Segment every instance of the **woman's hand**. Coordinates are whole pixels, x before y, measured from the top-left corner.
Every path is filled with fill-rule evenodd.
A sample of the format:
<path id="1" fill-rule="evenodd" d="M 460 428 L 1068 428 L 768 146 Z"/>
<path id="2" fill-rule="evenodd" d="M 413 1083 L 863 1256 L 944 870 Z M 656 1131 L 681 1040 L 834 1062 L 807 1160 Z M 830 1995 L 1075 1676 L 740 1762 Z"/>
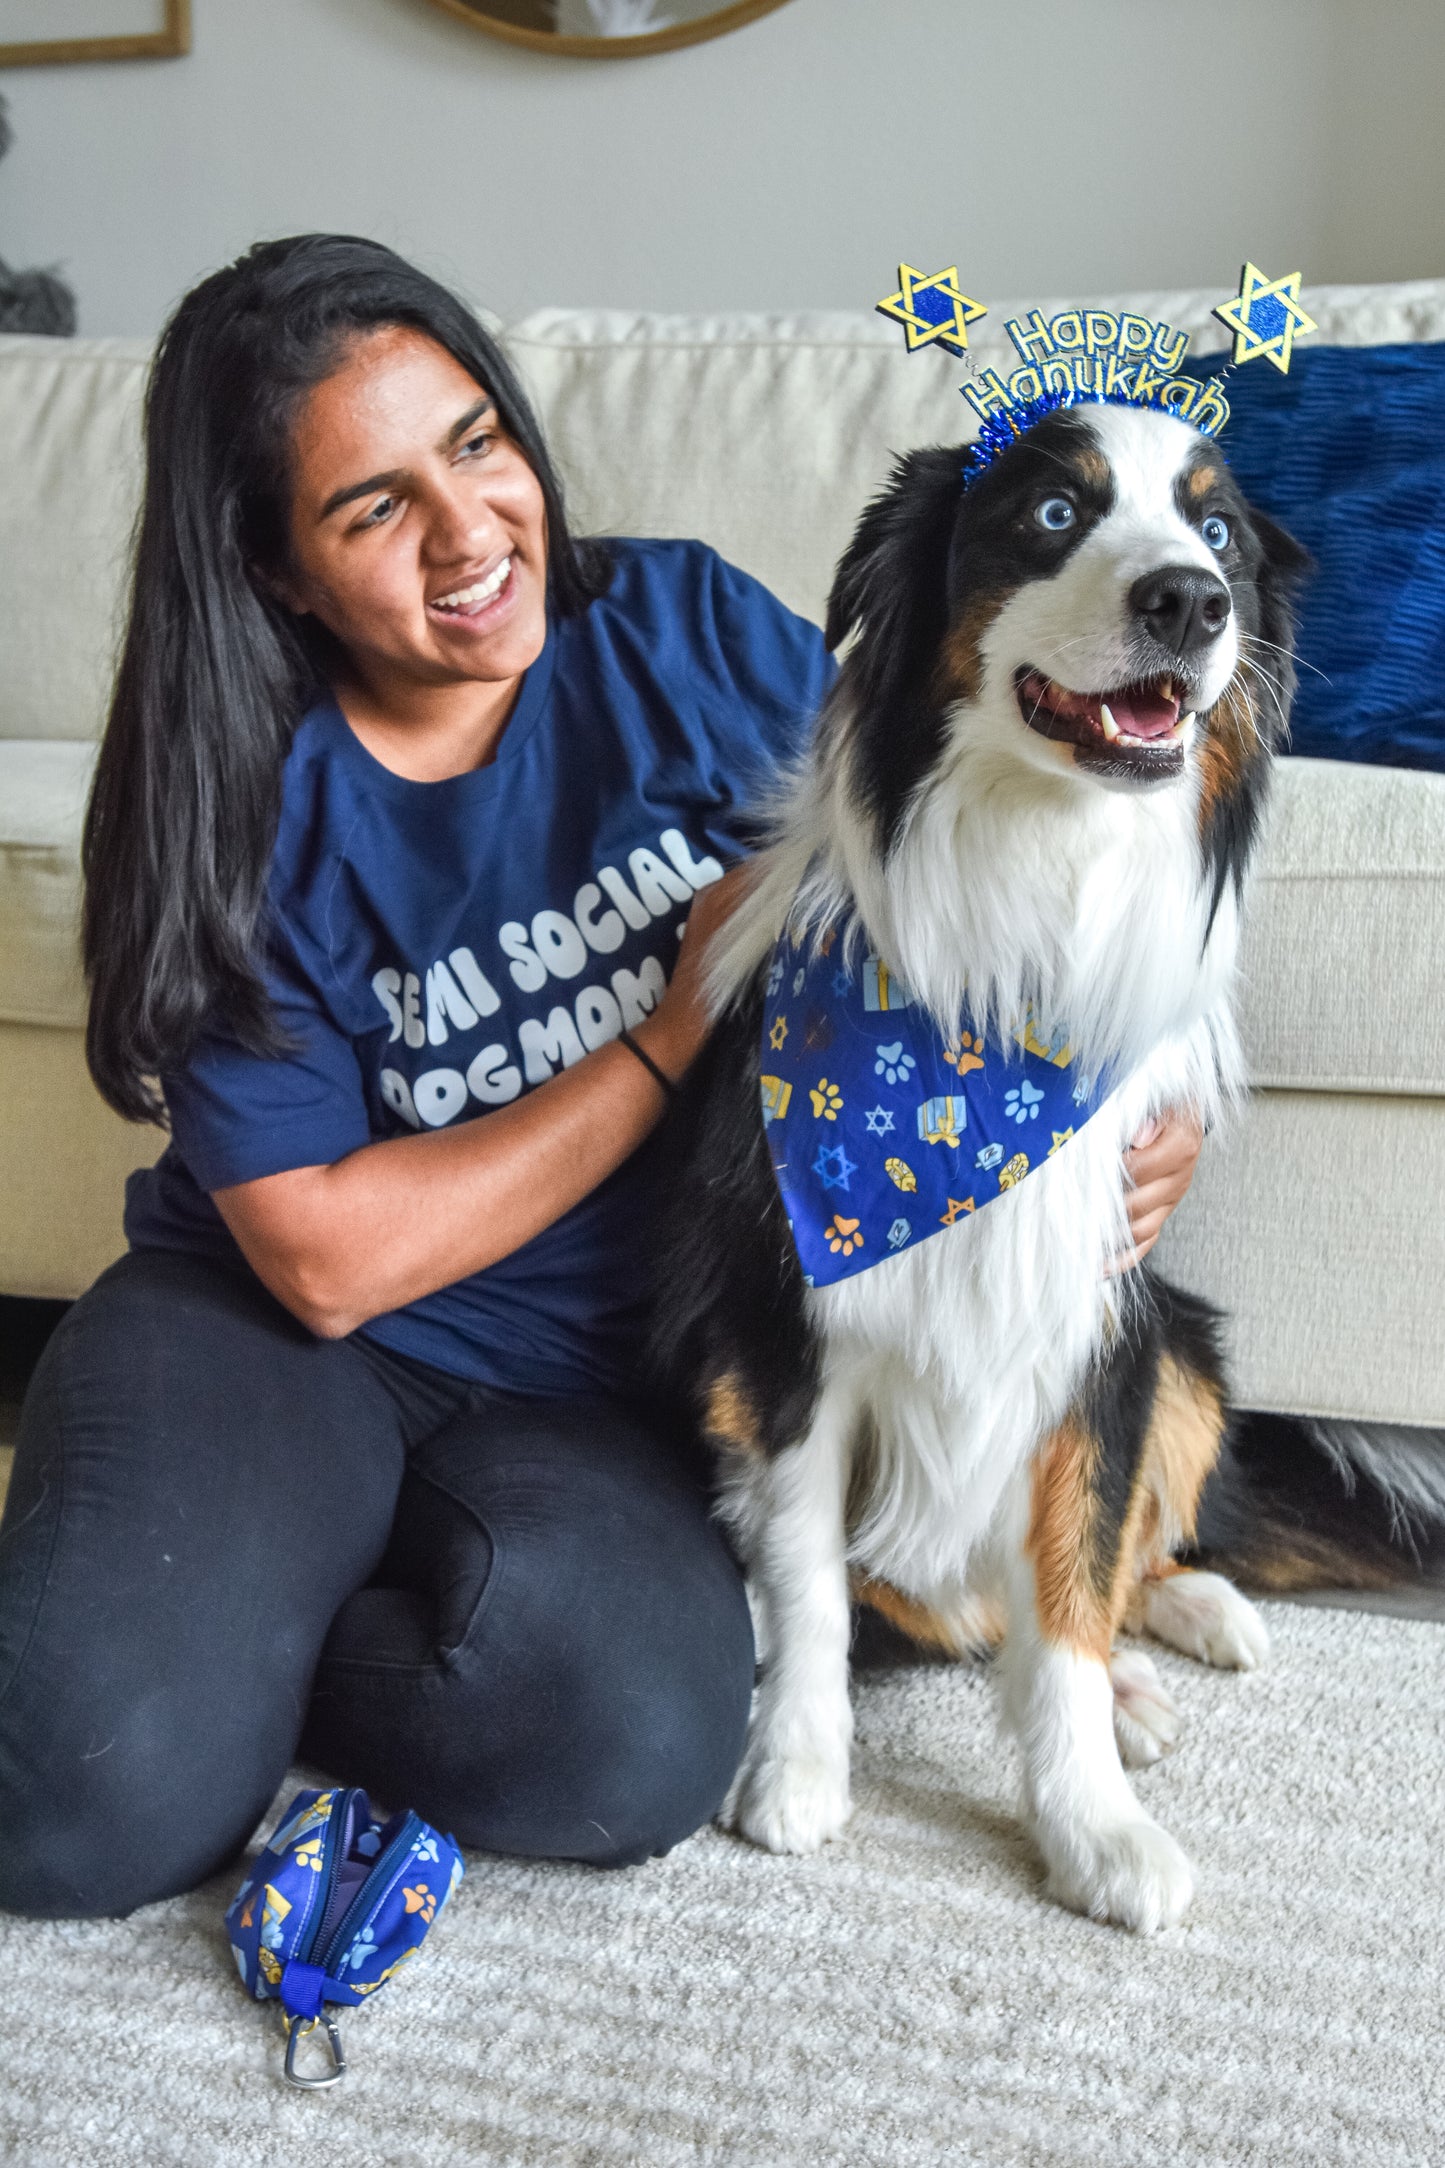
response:
<path id="1" fill-rule="evenodd" d="M 1133 1247 L 1113 1260 L 1110 1273 L 1126 1272 L 1136 1266 L 1154 1245 L 1166 1221 L 1190 1187 L 1202 1144 L 1203 1130 L 1195 1113 L 1172 1112 L 1146 1123 L 1123 1158 L 1129 1183 L 1128 1218 Z"/>
<path id="2" fill-rule="evenodd" d="M 676 963 L 665 994 L 651 1015 L 633 1028 L 632 1035 L 672 1080 L 679 1081 L 703 1047 L 711 1031 L 713 1019 L 706 1000 L 705 957 L 709 942 L 741 900 L 749 873 L 746 865 L 737 865 L 719 881 L 700 891 L 690 908 Z"/>

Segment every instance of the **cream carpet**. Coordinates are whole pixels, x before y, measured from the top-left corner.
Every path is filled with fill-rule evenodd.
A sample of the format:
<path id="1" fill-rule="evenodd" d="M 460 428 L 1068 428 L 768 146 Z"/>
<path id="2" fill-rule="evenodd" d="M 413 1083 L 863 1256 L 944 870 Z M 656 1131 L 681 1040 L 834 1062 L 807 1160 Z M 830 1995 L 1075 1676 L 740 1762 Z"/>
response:
<path id="1" fill-rule="evenodd" d="M 1271 1605 L 1272 1665 L 1253 1677 L 1216 1676 L 1160 1653 L 1190 1727 L 1175 1758 L 1137 1780 L 1142 1796 L 1193 1853 L 1202 1887 L 1184 1927 L 1144 1943 L 1047 1906 L 1012 1814 L 1012 1764 L 996 1745 L 991 1684 L 982 1672 L 927 1665 L 870 1673 L 859 1682 L 858 1812 L 847 1838 L 813 1861 L 778 1861 L 710 1831 L 647 1868 L 610 1873 L 477 1859 L 422 1955 L 366 2010 L 341 2016 L 352 2069 L 337 2092 L 301 2097 L 282 2086 L 274 2009 L 244 2000 L 221 1931 L 234 1874 L 120 1923 L 0 1924 L 0 2156 L 29 2168 L 88 2168 L 89 2163 L 257 2164 L 257 2168 L 456 2168 L 461 2164 L 916 2168 L 1046 2163 L 1412 2168 L 1445 2161 L 1442 1953 L 1445 1869 L 1445 1629 L 1430 1623 Z"/>

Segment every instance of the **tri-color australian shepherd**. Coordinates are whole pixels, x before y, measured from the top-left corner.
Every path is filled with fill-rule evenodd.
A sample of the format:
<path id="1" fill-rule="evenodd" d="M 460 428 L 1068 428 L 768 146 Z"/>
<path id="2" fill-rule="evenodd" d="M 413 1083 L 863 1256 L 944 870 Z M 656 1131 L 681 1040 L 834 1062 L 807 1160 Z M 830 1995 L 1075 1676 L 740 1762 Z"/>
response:
<path id="1" fill-rule="evenodd" d="M 1178 1920 L 1192 1893 L 1189 1861 L 1139 1804 L 1123 1771 L 1172 1744 L 1175 1713 L 1147 1656 L 1113 1647 L 1126 1625 L 1215 1665 L 1251 1668 L 1267 1653 L 1260 1615 L 1226 1578 L 1181 1566 L 1227 1426 L 1215 1315 L 1149 1267 L 1110 1272 L 1127 1245 L 1125 1150 L 1150 1115 L 1191 1108 L 1208 1126 L 1244 1089 L 1232 1004 L 1243 885 L 1292 691 L 1290 595 L 1307 561 L 1291 538 L 1245 503 L 1215 445 L 1160 411 L 1092 404 L 1048 414 L 964 488 L 965 447 L 913 453 L 863 516 L 830 596 L 829 644 L 856 635 L 748 890 L 713 954 L 719 1029 L 693 1081 L 691 1210 L 668 1240 L 660 1336 L 722 1458 L 721 1506 L 753 1588 L 763 1666 L 752 1731 L 726 1817 L 773 1851 L 810 1852 L 843 1828 L 850 1807 L 849 1601 L 861 1594 L 918 1638 L 952 1650 L 998 1641 L 1005 1706 L 1023 1758 L 1026 1810 L 1055 1895 L 1069 1906 L 1144 1932 Z M 940 1024 L 1009 1035 L 1029 1013 L 1066 1038 L 1087 1070 L 1123 1080 L 1066 1147 L 975 1216 L 832 1286 L 805 1285 L 766 1148 L 757 1081 L 764 975 L 779 932 L 855 926 Z"/>

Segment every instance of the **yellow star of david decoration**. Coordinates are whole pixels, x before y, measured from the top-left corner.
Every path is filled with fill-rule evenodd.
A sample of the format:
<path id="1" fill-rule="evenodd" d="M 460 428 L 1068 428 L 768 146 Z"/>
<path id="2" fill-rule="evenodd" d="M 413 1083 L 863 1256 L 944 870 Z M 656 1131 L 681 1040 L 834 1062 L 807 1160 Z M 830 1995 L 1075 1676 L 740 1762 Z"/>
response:
<path id="1" fill-rule="evenodd" d="M 960 1213 L 973 1213 L 975 1209 L 975 1200 L 971 1197 L 965 1200 L 955 1200 L 949 1197 L 947 1201 L 948 1209 L 940 1219 L 940 1226 L 951 1227 L 956 1223 Z"/>
<path id="2" fill-rule="evenodd" d="M 1289 371 L 1294 337 L 1317 331 L 1317 323 L 1302 307 L 1299 296 L 1302 273 L 1296 272 L 1272 281 L 1255 266 L 1247 261 L 1242 270 L 1238 296 L 1214 309 L 1212 313 L 1234 333 L 1233 361 L 1237 364 L 1255 358 L 1267 358 L 1282 374 Z"/>
<path id="3" fill-rule="evenodd" d="M 899 265 L 899 289 L 876 304 L 877 310 L 903 324 L 908 352 L 936 342 L 951 354 L 962 355 L 968 347 L 967 325 L 981 319 L 988 311 L 961 291 L 956 266 L 928 276 L 906 263 Z"/>

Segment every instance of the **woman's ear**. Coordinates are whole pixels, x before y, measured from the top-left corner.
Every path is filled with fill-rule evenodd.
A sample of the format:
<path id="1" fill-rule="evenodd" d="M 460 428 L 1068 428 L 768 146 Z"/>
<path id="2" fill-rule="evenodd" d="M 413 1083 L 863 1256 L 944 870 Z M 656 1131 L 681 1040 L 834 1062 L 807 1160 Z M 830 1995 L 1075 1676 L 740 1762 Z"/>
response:
<path id="1" fill-rule="evenodd" d="M 264 598 L 279 605 L 290 614 L 299 617 L 311 614 L 310 604 L 302 595 L 300 584 L 289 572 L 267 570 L 253 563 L 247 568 L 253 584 Z"/>

